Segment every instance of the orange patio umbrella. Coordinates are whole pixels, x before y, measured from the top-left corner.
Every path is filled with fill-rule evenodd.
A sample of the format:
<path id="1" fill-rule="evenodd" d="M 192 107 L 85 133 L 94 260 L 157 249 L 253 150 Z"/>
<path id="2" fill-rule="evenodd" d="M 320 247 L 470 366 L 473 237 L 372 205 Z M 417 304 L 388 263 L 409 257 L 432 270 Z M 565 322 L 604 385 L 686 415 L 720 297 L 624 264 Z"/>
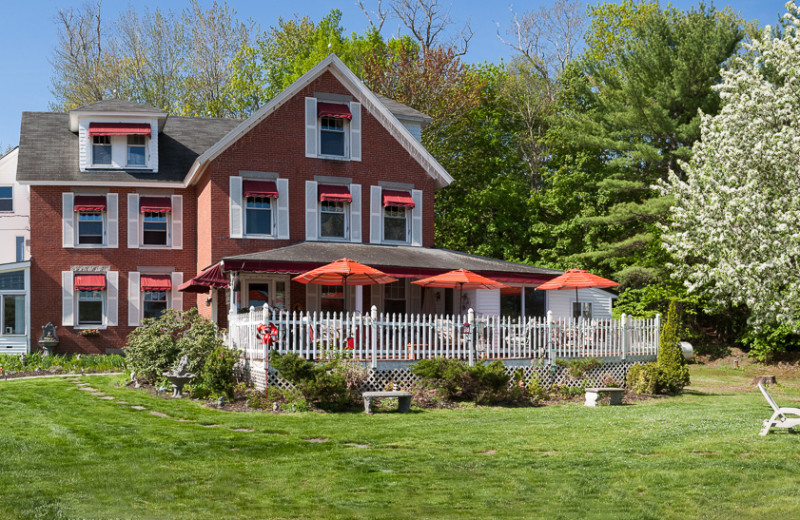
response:
<path id="1" fill-rule="evenodd" d="M 462 294 L 464 289 L 499 289 L 508 288 L 509 286 L 465 269 L 458 269 L 434 276 L 410 282 L 423 287 L 456 288 L 460 289 Z M 460 302 L 461 293 L 459 294 L 459 306 Z"/>
<path id="2" fill-rule="evenodd" d="M 347 285 L 365 285 L 384 284 L 394 282 L 397 278 L 388 275 L 379 270 L 347 258 L 343 258 L 294 277 L 293 280 L 306 284 L 311 283 L 321 285 L 343 285 L 344 302 L 347 301 L 346 289 Z"/>
<path id="3" fill-rule="evenodd" d="M 554 290 L 575 289 L 576 295 L 576 303 L 579 303 L 578 289 L 589 288 L 607 288 L 621 285 L 618 283 L 593 274 L 581 269 L 570 269 L 561 275 L 538 286 L 535 290 Z"/>

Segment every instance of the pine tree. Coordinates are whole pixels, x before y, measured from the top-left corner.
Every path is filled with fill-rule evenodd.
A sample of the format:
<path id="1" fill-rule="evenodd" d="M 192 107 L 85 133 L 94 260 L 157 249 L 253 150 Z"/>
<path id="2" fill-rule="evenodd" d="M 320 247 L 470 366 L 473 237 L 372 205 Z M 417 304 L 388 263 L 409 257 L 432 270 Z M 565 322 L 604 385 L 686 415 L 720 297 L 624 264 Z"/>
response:
<path id="1" fill-rule="evenodd" d="M 661 331 L 657 361 L 660 371 L 659 377 L 661 390 L 670 393 L 678 392 L 690 383 L 689 371 L 679 343 L 680 339 L 679 331 L 680 327 L 680 320 L 678 308 L 674 300 L 670 305 L 666 321 Z"/>

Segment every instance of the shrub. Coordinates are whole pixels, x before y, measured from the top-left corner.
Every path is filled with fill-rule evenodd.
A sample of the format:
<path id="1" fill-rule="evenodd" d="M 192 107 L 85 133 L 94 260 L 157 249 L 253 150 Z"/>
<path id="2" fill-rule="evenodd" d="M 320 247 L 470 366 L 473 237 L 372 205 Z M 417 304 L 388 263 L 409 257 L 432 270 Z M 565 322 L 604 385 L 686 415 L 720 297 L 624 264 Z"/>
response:
<path id="1" fill-rule="evenodd" d="M 585 373 L 598 367 L 602 366 L 602 362 L 593 357 L 583 359 L 574 359 L 569 361 L 561 359 L 556 359 L 555 364 L 566 368 L 570 376 L 574 379 L 582 379 Z"/>
<path id="2" fill-rule="evenodd" d="M 463 361 L 438 357 L 440 358 L 420 360 L 411 369 L 413 373 L 438 390 L 444 399 L 456 401 L 473 401 L 480 404 L 497 402 L 511 399 L 508 384 L 512 377 L 506 373 L 505 365 L 500 361 L 495 361 L 488 364 L 480 364 L 470 367 Z"/>
<path id="3" fill-rule="evenodd" d="M 202 384 L 209 392 L 210 396 L 218 396 L 222 395 L 233 400 L 236 381 L 234 374 L 234 367 L 238 360 L 238 353 L 223 346 L 217 346 L 207 357 L 205 361 L 202 373 Z"/>
<path id="4" fill-rule="evenodd" d="M 119 355 L 90 355 L 74 354 L 43 356 L 41 352 L 36 352 L 22 356 L 7 354 L 0 354 L 0 373 L 12 374 L 19 372 L 32 372 L 37 369 L 70 373 L 91 372 L 114 372 L 123 371 L 126 366 L 125 358 Z"/>
<path id="5" fill-rule="evenodd" d="M 211 352 L 220 347 L 224 347 L 222 339 L 214 323 L 200 316 L 195 308 L 184 312 L 168 309 L 158 318 L 146 318 L 141 325 L 129 334 L 126 344 L 126 353 L 129 367 L 135 372 L 137 379 L 153 382 L 158 381 L 164 373 L 176 367 L 178 360 L 186 354 L 188 358 L 187 370 L 202 379 L 204 366 Z"/>
<path id="6" fill-rule="evenodd" d="M 653 394 L 660 393 L 661 389 L 661 371 L 658 363 L 653 362 L 646 364 L 637 364 L 630 367 L 627 377 L 627 387 L 640 394 Z"/>
<path id="7" fill-rule="evenodd" d="M 359 397 L 358 388 L 352 388 L 353 380 L 348 380 L 348 364 L 338 357 L 326 363 L 315 363 L 302 358 L 293 353 L 281 355 L 273 351 L 270 355 L 270 363 L 279 373 L 283 377 L 292 383 L 302 395 L 307 402 L 322 409 L 329 410 L 340 410 L 354 404 Z"/>
<path id="8" fill-rule="evenodd" d="M 659 392 L 675 393 L 680 391 L 690 383 L 689 371 L 679 344 L 680 338 L 678 333 L 679 329 L 679 316 L 676 303 L 671 302 L 669 309 L 666 322 L 661 332 L 657 360 L 660 371 Z"/>
<path id="9" fill-rule="evenodd" d="M 775 324 L 764 326 L 758 331 L 750 329 L 739 339 L 743 347 L 747 350 L 750 357 L 759 361 L 765 362 L 771 359 L 774 354 L 781 353 L 796 347 L 800 341 L 800 336 L 787 324 Z"/>

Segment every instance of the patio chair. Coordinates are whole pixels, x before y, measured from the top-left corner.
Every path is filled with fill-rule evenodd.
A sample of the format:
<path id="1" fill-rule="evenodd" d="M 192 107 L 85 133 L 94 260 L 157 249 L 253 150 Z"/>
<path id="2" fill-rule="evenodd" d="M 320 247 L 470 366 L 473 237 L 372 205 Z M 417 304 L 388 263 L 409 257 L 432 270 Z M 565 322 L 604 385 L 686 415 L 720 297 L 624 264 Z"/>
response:
<path id="1" fill-rule="evenodd" d="M 800 408 L 779 407 L 775 402 L 766 388 L 759 382 L 758 388 L 774 411 L 774 413 L 770 419 L 764 421 L 762 430 L 760 432 L 760 436 L 766 436 L 772 427 L 781 428 L 791 428 L 800 425 Z"/>

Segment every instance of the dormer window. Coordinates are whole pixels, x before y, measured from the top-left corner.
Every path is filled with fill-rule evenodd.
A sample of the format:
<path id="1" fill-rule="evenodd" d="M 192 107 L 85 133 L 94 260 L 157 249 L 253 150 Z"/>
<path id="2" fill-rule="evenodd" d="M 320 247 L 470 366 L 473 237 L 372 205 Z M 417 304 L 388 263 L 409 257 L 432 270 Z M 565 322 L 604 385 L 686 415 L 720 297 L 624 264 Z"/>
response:
<path id="1" fill-rule="evenodd" d="M 147 168 L 149 160 L 148 147 L 151 136 L 151 123 L 115 123 L 93 122 L 89 124 L 88 132 L 92 147 L 89 167 L 114 168 Z"/>
<path id="2" fill-rule="evenodd" d="M 145 150 L 146 139 L 144 135 L 127 135 L 127 166 L 146 166 L 146 148 Z"/>
<path id="3" fill-rule="evenodd" d="M 92 135 L 93 142 L 92 155 L 92 163 L 95 165 L 112 165 L 112 156 L 111 137 L 107 135 Z"/>

